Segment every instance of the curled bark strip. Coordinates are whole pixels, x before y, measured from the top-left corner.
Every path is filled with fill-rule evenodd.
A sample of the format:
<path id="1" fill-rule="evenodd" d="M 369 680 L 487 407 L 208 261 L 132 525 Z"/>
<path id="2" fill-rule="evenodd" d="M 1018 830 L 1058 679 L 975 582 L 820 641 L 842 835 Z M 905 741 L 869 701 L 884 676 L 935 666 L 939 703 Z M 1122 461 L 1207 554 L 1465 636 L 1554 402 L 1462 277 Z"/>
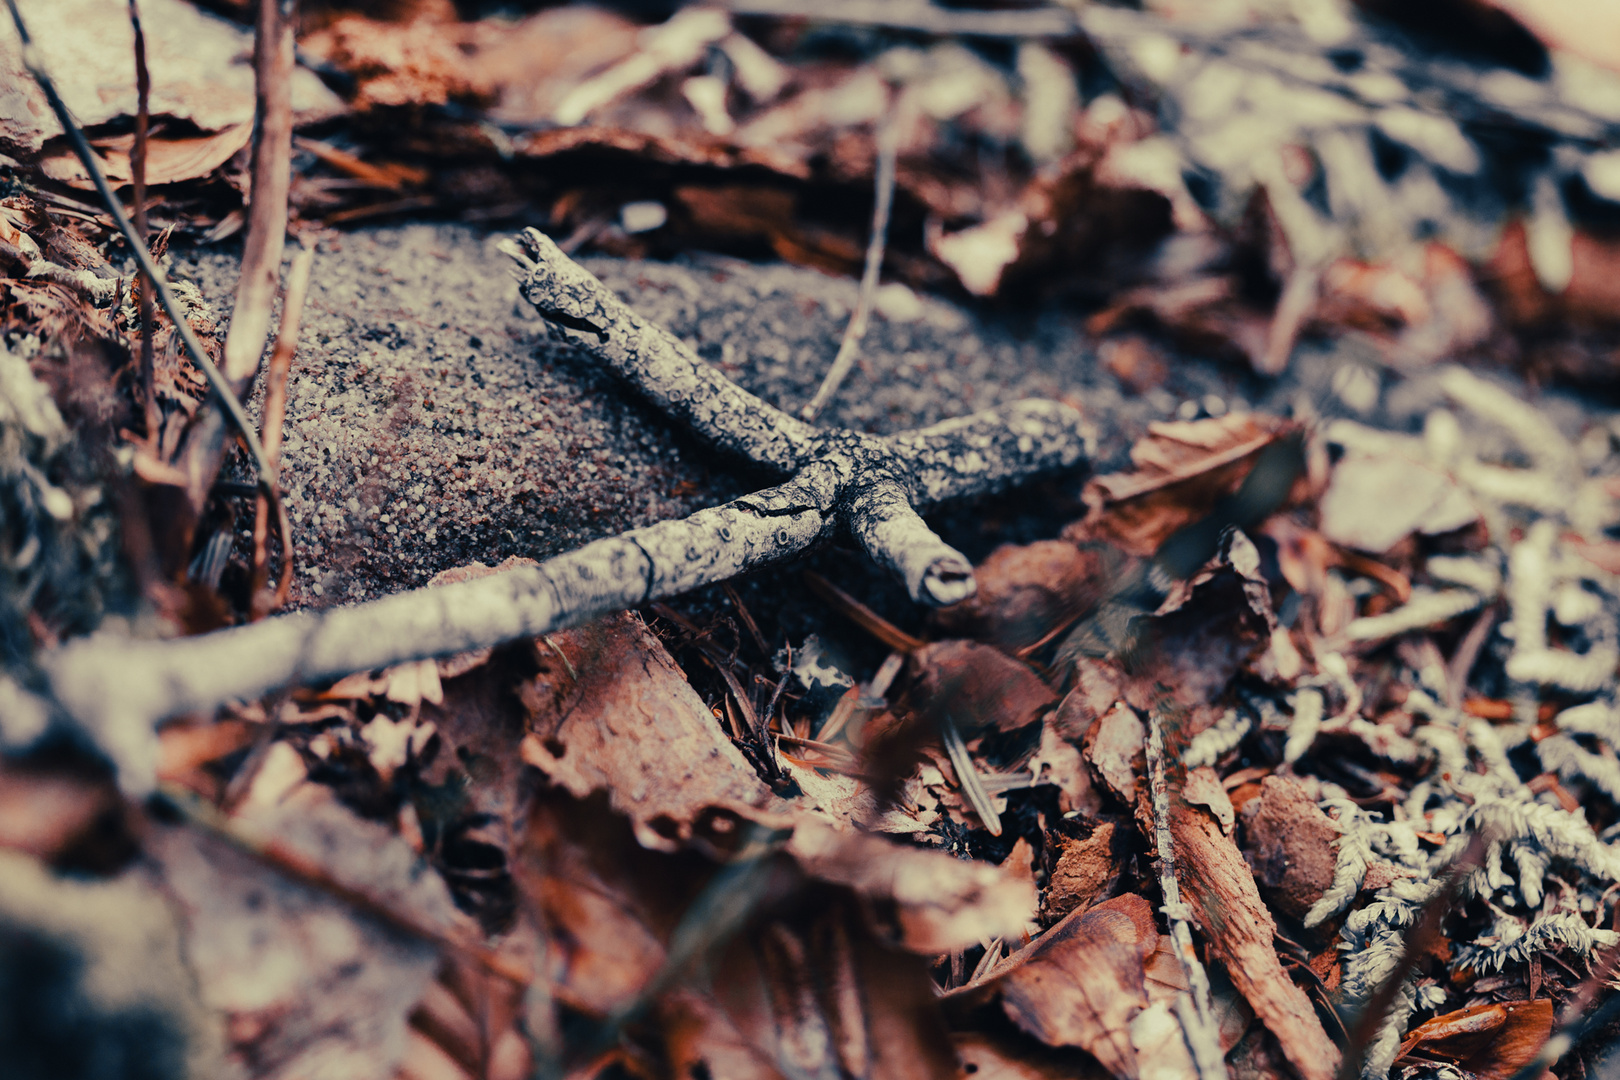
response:
<path id="1" fill-rule="evenodd" d="M 840 429 L 818 431 L 734 385 L 664 330 L 638 317 L 543 235 L 529 229 L 522 246 L 504 245 L 522 269 L 524 294 L 552 321 L 633 386 L 709 441 L 784 475 L 783 483 L 720 506 L 597 541 L 545 563 L 326 612 L 282 616 L 194 638 L 144 643 L 103 634 L 73 642 L 39 657 L 57 700 L 122 768 L 125 787 L 144 791 L 152 782 L 155 752 L 152 723 L 180 712 L 209 710 L 230 699 L 252 698 L 296 679 L 316 680 L 533 637 L 736 576 L 792 556 L 840 528 L 904 581 L 915 601 L 932 605 L 956 603 L 974 592 L 971 564 L 930 530 L 913 506 L 995 490 L 1034 474 L 1075 464 L 1083 455 L 1082 421 L 1075 409 L 1034 400 L 885 439 Z"/>

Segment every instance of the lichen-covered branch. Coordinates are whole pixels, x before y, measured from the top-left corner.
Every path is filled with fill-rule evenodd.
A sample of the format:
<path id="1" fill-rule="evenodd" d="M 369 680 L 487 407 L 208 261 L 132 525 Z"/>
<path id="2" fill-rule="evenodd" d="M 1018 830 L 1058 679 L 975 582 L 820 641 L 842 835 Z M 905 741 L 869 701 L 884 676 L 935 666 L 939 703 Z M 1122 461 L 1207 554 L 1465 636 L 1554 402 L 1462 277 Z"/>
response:
<path id="1" fill-rule="evenodd" d="M 536 566 L 326 612 L 289 615 L 206 635 L 168 641 L 134 641 L 103 635 L 69 643 L 39 658 L 56 701 L 115 759 L 128 787 L 145 788 L 154 780 L 153 723 L 168 716 L 261 695 L 274 687 L 475 649 L 576 625 L 600 615 L 701 587 L 780 561 L 841 528 L 902 581 L 916 601 L 936 606 L 959 602 L 973 593 L 972 565 L 928 528 L 914 505 L 994 490 L 1036 473 L 1075 464 L 1084 453 L 1079 413 L 1049 402 L 1027 402 L 886 439 L 844 430 L 817 431 L 731 383 L 664 330 L 640 318 L 542 235 L 529 229 L 523 249 L 507 246 L 524 271 L 523 292 L 546 316 L 647 397 L 717 446 L 786 476 L 783 483 L 717 507 L 592 543 Z"/>

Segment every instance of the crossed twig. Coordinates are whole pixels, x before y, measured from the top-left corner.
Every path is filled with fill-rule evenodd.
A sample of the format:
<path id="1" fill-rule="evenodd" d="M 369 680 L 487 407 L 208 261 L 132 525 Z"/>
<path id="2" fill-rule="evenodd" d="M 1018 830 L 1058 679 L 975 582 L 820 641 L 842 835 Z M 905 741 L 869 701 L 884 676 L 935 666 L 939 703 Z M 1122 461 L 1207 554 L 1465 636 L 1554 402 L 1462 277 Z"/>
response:
<path id="1" fill-rule="evenodd" d="M 297 679 L 315 680 L 478 648 L 576 625 L 600 615 L 708 585 L 787 558 L 841 529 L 900 579 L 917 602 L 939 607 L 965 600 L 975 591 L 971 564 L 930 530 L 914 507 L 997 491 L 1039 473 L 1072 466 L 1084 456 L 1080 413 L 1057 402 L 1030 400 L 893 436 L 875 437 L 844 429 L 820 430 L 777 409 L 728 380 L 664 329 L 642 319 L 536 229 L 501 247 L 519 266 L 522 292 L 551 324 L 553 333 L 580 346 L 671 417 L 720 449 L 786 478 L 782 483 L 717 507 L 601 540 L 538 564 L 471 581 L 413 591 L 328 612 L 300 612 L 191 638 L 147 642 L 100 632 L 40 656 L 54 698 L 119 764 L 125 785 L 141 790 L 153 782 L 155 755 L 152 724 L 178 712 L 210 710 L 231 699 L 250 699 Z"/>

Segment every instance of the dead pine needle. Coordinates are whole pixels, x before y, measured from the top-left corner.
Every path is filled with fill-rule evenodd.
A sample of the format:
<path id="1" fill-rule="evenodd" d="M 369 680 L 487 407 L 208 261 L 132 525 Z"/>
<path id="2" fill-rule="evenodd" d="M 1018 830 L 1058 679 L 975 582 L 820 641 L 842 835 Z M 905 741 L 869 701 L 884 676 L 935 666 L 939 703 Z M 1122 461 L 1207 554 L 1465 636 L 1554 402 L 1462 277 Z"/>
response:
<path id="1" fill-rule="evenodd" d="M 136 230 L 143 244 L 148 243 L 149 231 L 146 209 L 146 170 L 150 113 L 150 81 L 144 32 L 137 0 L 129 0 L 128 7 L 133 34 L 137 93 L 137 110 L 131 159 L 131 174 Z M 155 355 L 152 337 L 155 321 L 153 284 L 143 273 L 140 277 L 139 313 L 141 337 L 140 386 L 147 440 L 156 445 L 160 417 L 155 391 Z"/>
<path id="2" fill-rule="evenodd" d="M 900 92 L 877 133 L 878 153 L 876 170 L 874 207 L 870 237 L 856 307 L 847 325 L 834 360 L 816 393 L 800 412 L 804 420 L 814 422 L 835 394 L 853 366 L 868 326 L 885 252 L 896 178 L 898 143 L 904 93 Z"/>
<path id="3" fill-rule="evenodd" d="M 985 790 L 954 720 L 947 712 L 941 720 L 941 737 L 964 794 L 992 836 L 1000 836 L 1003 831 L 1002 823 L 989 795 Z"/>

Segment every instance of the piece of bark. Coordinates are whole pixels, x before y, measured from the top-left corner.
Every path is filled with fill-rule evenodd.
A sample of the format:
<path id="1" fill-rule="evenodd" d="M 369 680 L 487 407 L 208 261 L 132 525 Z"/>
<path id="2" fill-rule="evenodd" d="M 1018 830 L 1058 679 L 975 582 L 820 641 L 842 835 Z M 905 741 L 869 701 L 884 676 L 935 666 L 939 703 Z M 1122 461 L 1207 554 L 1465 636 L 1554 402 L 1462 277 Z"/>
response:
<path id="1" fill-rule="evenodd" d="M 1144 961 L 1156 949 L 1159 936 L 1150 903 L 1133 893 L 1072 914 L 1016 954 L 992 979 L 949 996 L 955 1007 L 973 1007 L 995 999 L 1018 1028 L 1049 1046 L 1083 1048 L 1120 1080 L 1133 1080 L 1138 1075 L 1136 1054 L 1128 1032 L 1131 1019 L 1149 1004 L 1144 983 Z"/>
<path id="2" fill-rule="evenodd" d="M 1044 899 L 1046 917 L 1056 919 L 1096 904 L 1116 886 L 1123 871 L 1131 859 L 1130 830 L 1120 828 L 1115 822 L 1102 822 L 1087 838 L 1065 841 L 1051 871 Z"/>
<path id="3" fill-rule="evenodd" d="M 1061 540 L 1046 540 L 1024 545 L 1002 545 L 973 570 L 978 590 L 970 600 L 939 610 L 935 619 L 946 636 L 972 638 L 1014 651 L 1034 644 L 1092 609 L 1103 593 L 1101 554 Z"/>
<path id="4" fill-rule="evenodd" d="M 1341 1055 L 1328 1038 L 1308 997 L 1289 979 L 1274 950 L 1275 921 L 1261 899 L 1252 873 L 1238 850 L 1209 813 L 1186 805 L 1175 805 L 1170 816 L 1176 864 L 1183 893 L 1208 944 L 1211 955 L 1223 962 L 1233 981 L 1277 1040 L 1291 1065 L 1304 1080 L 1332 1080 Z"/>
<path id="5" fill-rule="evenodd" d="M 1269 776 L 1261 781 L 1259 795 L 1245 804 L 1243 814 L 1247 850 L 1255 876 L 1272 906 L 1293 919 L 1302 919 L 1333 882 L 1336 858 L 1335 853 L 1341 834 L 1319 806 L 1304 783 L 1293 777 Z"/>

